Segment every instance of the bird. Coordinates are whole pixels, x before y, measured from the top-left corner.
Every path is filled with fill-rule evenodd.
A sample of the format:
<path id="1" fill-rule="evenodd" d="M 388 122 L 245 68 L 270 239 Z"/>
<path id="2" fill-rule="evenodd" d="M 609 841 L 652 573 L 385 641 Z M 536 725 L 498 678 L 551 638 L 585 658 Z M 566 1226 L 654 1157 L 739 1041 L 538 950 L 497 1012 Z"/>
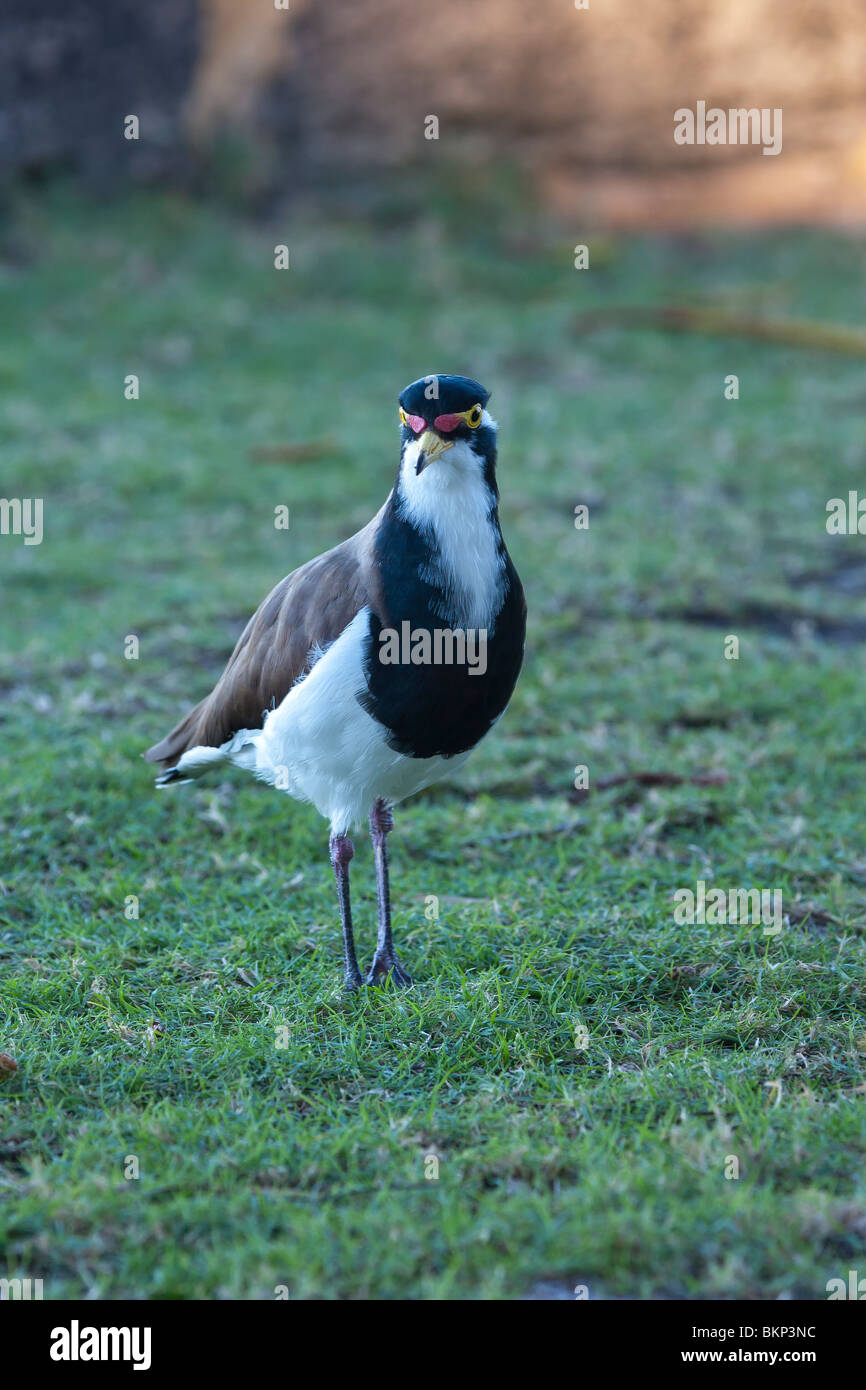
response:
<path id="1" fill-rule="evenodd" d="M 478 381 L 457 374 L 433 374 L 409 383 L 398 397 L 399 462 L 394 486 L 376 515 L 361 531 L 284 577 L 253 613 L 213 690 L 143 757 L 162 766 L 157 787 L 192 781 L 220 764 L 231 764 L 318 810 L 330 823 L 329 844 L 341 922 L 345 990 L 383 984 L 410 986 L 413 980 L 396 953 L 392 934 L 388 845 L 395 805 L 459 768 L 505 712 L 523 664 L 527 613 L 523 588 L 503 539 L 498 512 L 497 423 L 487 409 L 490 394 Z M 375 951 L 366 977 L 358 968 L 348 875 L 355 848 L 350 834 L 368 821 L 376 868 L 378 919 Z"/>

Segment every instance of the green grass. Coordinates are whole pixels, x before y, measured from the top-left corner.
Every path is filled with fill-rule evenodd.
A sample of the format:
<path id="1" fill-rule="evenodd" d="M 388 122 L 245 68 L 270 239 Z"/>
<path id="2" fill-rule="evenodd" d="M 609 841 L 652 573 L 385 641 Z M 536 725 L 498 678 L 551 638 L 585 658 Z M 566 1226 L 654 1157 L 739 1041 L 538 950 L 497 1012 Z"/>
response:
<path id="1" fill-rule="evenodd" d="M 284 1284 L 295 1298 L 520 1298 L 541 1281 L 589 1285 L 590 1296 L 823 1297 L 827 1279 L 866 1268 L 863 776 L 866 756 L 865 643 L 822 637 L 825 622 L 862 623 L 866 540 L 825 534 L 826 500 L 866 486 L 863 362 L 827 353 L 609 327 L 583 339 L 572 328 L 577 313 L 613 305 L 709 300 L 755 312 L 860 324 L 866 312 L 866 248 L 829 232 L 625 241 L 553 225 L 501 188 L 429 196 L 423 216 L 398 196 L 373 202 L 365 214 L 296 208 L 271 226 L 244 224 L 176 197 L 150 195 L 96 207 L 56 189 L 19 204 L 2 259 L 3 495 L 44 497 L 43 545 L 0 536 L 3 751 L 0 1046 L 19 1066 L 0 1080 L 4 1273 L 44 1278 L 46 1297 L 269 1298 Z M 280 575 L 363 524 L 387 493 L 396 464 L 395 394 L 411 378 L 436 370 L 468 372 L 489 384 L 500 425 L 504 531 L 528 593 L 527 665 L 509 713 L 459 776 L 399 810 L 392 842 L 396 937 L 416 987 L 344 997 L 326 827 L 315 813 L 239 776 L 157 794 L 140 756 L 215 679 L 243 621 Z M 699 879 L 724 887 L 780 888 L 789 920 L 775 938 L 753 925 L 678 927 L 671 895 Z M 720 785 L 615 785 L 569 802 L 575 765 L 588 765 L 591 785 L 630 770 L 728 774 Z M 371 956 L 375 916 L 371 851 L 359 842 L 353 877 L 361 957 Z M 252 462 L 251 447 L 324 440 L 317 462 Z M 593 269 L 573 271 L 573 243 L 589 239 Z M 291 271 L 272 270 L 275 243 L 291 245 Z M 141 400 L 123 400 L 126 374 L 141 375 Z M 724 376 L 740 375 L 740 401 L 724 400 Z M 589 531 L 572 526 L 578 502 L 591 504 Z M 740 636 L 740 660 L 724 660 L 725 634 Z M 291 530 L 273 529 L 277 505 L 291 506 Z M 140 660 L 124 660 L 126 635 L 140 637 Z"/>

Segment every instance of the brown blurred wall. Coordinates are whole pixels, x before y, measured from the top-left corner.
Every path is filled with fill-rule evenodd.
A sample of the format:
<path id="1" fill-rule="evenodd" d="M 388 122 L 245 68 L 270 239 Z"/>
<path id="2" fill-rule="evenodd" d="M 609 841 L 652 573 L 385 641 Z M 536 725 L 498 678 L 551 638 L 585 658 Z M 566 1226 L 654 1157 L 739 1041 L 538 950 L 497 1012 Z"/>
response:
<path id="1" fill-rule="evenodd" d="M 201 0 L 208 23 L 188 109 L 189 127 L 201 141 L 227 122 L 278 130 L 285 102 L 301 111 L 303 157 L 321 167 L 390 165 L 433 157 L 424 135 L 424 117 L 435 113 L 440 121 L 437 155 L 522 158 L 536 169 L 548 194 L 561 203 L 594 201 L 600 216 L 622 221 L 673 220 L 697 217 L 859 216 L 866 201 L 866 2 L 855 0 L 589 0 L 589 9 L 576 9 L 572 0 L 438 0 L 434 6 L 401 0 L 362 0 L 332 4 L 292 0 L 288 13 L 254 0 Z M 712 106 L 783 108 L 783 153 L 775 159 L 752 147 L 677 146 L 673 141 L 674 111 L 702 99 Z"/>
<path id="2" fill-rule="evenodd" d="M 250 188 L 266 182 L 276 192 L 299 183 L 369 177 L 379 168 L 413 164 L 440 169 L 450 161 L 522 162 L 534 172 L 545 195 L 561 206 L 611 222 L 634 223 L 810 217 L 862 221 L 866 215 L 866 0 L 588 0 L 589 9 L 576 9 L 572 0 L 441 0 L 290 0 L 286 11 L 269 0 L 56 0 L 6 0 L 0 14 L 0 166 L 7 178 L 69 168 L 98 180 L 184 178 L 228 132 L 240 135 Z M 783 108 L 783 150 L 776 158 L 750 146 L 676 145 L 673 113 L 700 100 L 719 107 Z M 141 114 L 142 139 L 132 147 L 118 137 L 124 115 Z M 425 140 L 425 119 L 438 117 L 439 140 Z"/>

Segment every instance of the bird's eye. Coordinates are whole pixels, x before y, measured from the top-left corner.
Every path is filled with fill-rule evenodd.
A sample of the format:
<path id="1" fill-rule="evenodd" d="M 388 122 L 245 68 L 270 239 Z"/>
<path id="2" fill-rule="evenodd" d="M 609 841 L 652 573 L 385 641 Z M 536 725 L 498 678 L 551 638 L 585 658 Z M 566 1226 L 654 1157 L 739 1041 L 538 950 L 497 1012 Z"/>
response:
<path id="1" fill-rule="evenodd" d="M 434 420 L 434 426 L 439 432 L 450 433 L 457 429 L 462 423 L 475 430 L 481 422 L 483 410 L 480 404 L 476 404 L 467 411 L 463 412 L 439 415 Z"/>

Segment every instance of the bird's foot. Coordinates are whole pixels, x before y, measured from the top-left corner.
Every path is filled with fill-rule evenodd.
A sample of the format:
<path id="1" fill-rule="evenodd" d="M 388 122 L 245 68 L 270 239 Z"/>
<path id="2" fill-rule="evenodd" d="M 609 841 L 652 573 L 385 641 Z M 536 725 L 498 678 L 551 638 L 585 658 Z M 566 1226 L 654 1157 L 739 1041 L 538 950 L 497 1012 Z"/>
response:
<path id="1" fill-rule="evenodd" d="M 362 987 L 365 982 L 359 971 L 353 973 L 347 970 L 344 974 L 343 983 L 343 988 L 346 993 L 352 993 L 356 992 Z"/>
<path id="2" fill-rule="evenodd" d="M 377 951 L 372 963 L 365 982 L 369 986 L 377 986 L 389 979 L 392 984 L 399 987 L 409 987 L 412 983 L 412 979 L 394 955 L 380 955 Z"/>

